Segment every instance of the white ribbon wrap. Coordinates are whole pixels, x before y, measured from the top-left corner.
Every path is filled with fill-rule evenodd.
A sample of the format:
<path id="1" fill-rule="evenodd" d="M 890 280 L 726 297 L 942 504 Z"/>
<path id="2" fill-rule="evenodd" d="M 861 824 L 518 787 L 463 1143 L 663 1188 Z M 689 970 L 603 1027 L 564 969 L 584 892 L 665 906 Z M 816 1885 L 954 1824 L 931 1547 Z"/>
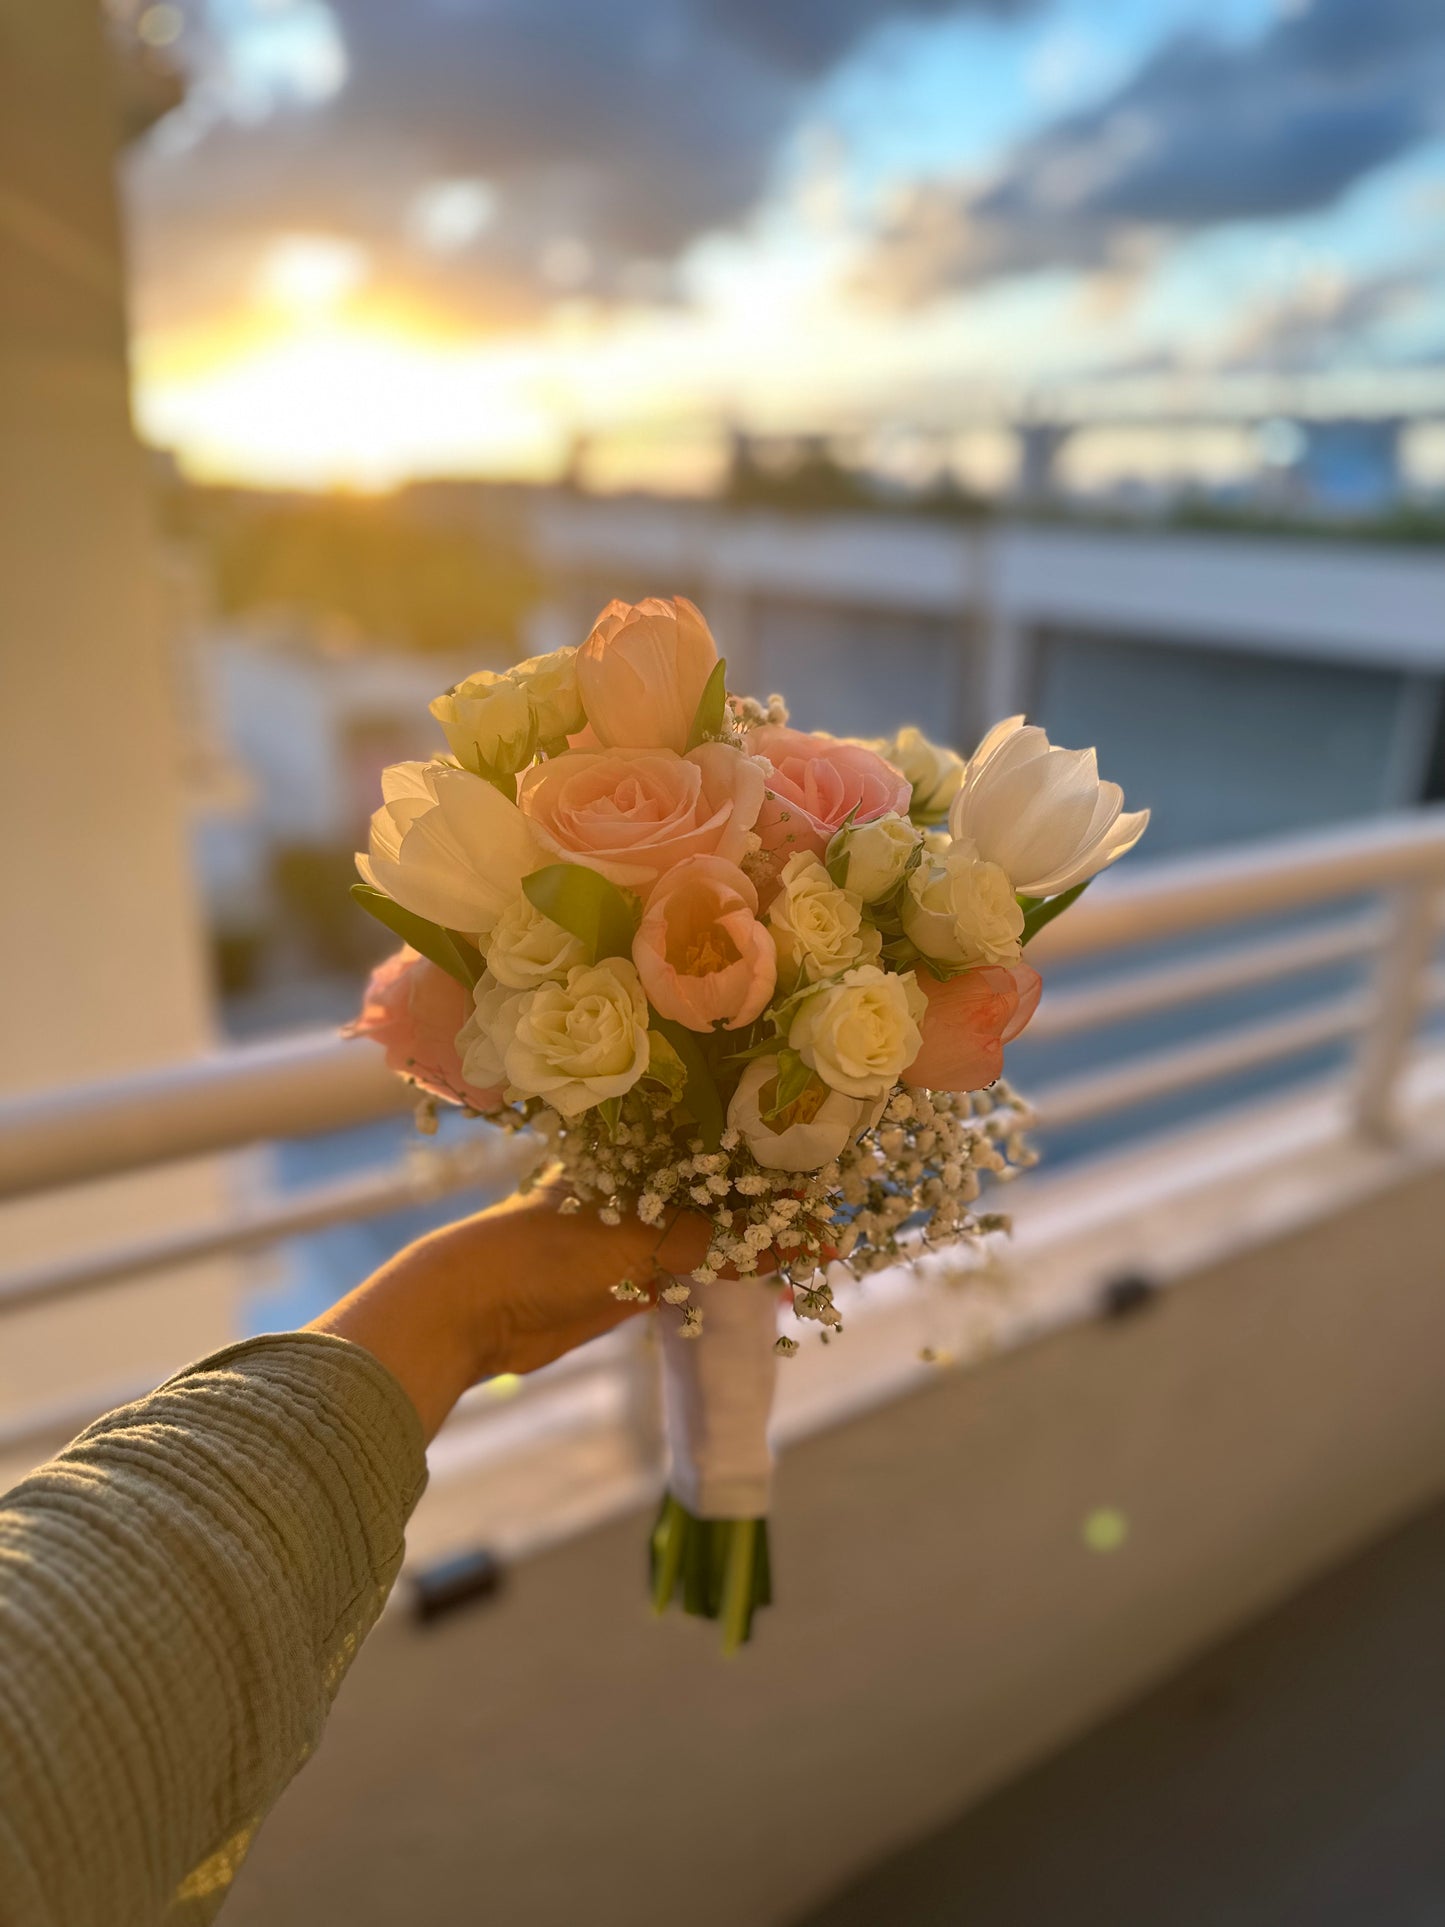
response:
<path id="1" fill-rule="evenodd" d="M 682 1318 L 668 1306 L 660 1307 L 664 1408 L 670 1461 L 669 1490 L 696 1518 L 717 1520 L 762 1518 L 768 1513 L 773 1459 L 767 1438 L 775 1387 L 778 1286 L 776 1279 L 743 1278 L 702 1287 L 695 1296 L 704 1318 L 698 1337 L 682 1338 Z"/>

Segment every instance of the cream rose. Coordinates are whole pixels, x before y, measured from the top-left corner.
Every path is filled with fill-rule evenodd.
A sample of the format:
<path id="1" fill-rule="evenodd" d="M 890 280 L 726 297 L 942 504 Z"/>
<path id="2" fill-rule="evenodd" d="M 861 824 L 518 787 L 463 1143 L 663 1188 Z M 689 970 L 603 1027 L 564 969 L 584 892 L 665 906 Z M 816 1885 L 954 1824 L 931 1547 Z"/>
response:
<path id="1" fill-rule="evenodd" d="M 891 812 L 872 821 L 847 827 L 836 834 L 827 848 L 828 871 L 845 889 L 866 904 L 878 902 L 890 895 L 906 873 L 924 834 L 904 816 Z"/>
<path id="2" fill-rule="evenodd" d="M 787 859 L 767 916 L 784 976 L 791 980 L 817 981 L 878 957 L 881 941 L 878 930 L 865 922 L 859 901 L 834 884 L 821 860 L 810 851 L 799 852 Z"/>
<path id="3" fill-rule="evenodd" d="M 540 744 L 558 743 L 583 729 L 586 722 L 578 684 L 577 650 L 566 648 L 529 658 L 516 665 L 510 673 L 524 691 L 531 709 L 537 740 Z"/>
<path id="4" fill-rule="evenodd" d="M 970 846 L 955 844 L 941 862 L 925 863 L 910 876 L 901 904 L 901 917 L 905 932 L 924 956 L 942 964 L 1012 964 L 1020 955 L 1024 917 L 1007 874 L 996 864 L 978 860 Z"/>
<path id="5" fill-rule="evenodd" d="M 570 751 L 528 769 L 521 782 L 519 804 L 539 841 L 558 859 L 591 867 L 620 886 L 646 894 L 659 877 L 690 856 L 708 855 L 736 864 L 752 845 L 751 831 L 763 802 L 764 774 L 756 762 L 725 743 L 705 743 L 682 757 L 667 749 Z"/>
<path id="6" fill-rule="evenodd" d="M 490 770 L 511 775 L 530 761 L 535 749 L 535 731 L 532 712 L 525 690 L 511 675 L 482 671 L 456 685 L 430 703 L 430 712 L 440 724 L 452 753 L 465 769 L 482 775 Z"/>
<path id="7" fill-rule="evenodd" d="M 774 1096 L 780 1060 L 770 1055 L 748 1064 L 728 1107 L 728 1124 L 741 1132 L 757 1162 L 768 1170 L 816 1171 L 836 1157 L 870 1124 L 871 1108 L 867 1101 L 833 1090 L 815 1078 L 799 1098 L 782 1113 L 766 1119 L 762 1113 Z"/>
<path id="8" fill-rule="evenodd" d="M 876 1097 L 886 1092 L 922 1048 L 921 1024 L 928 1004 L 912 973 L 892 974 L 870 965 L 849 971 L 839 984 L 823 987 L 802 1002 L 792 1020 L 787 1041 L 833 1090 L 858 1098 Z"/>
<path id="9" fill-rule="evenodd" d="M 964 759 L 952 750 L 932 743 L 915 727 L 910 726 L 899 730 L 895 736 L 876 745 L 880 755 L 906 777 L 912 789 L 911 815 L 920 822 L 931 823 L 944 819 L 962 783 L 965 767 Z"/>
<path id="10" fill-rule="evenodd" d="M 563 981 L 571 968 L 586 961 L 587 952 L 580 940 L 541 912 L 522 893 L 496 922 L 486 949 L 487 962 L 492 975 L 500 984 L 519 990 L 535 988 L 544 981 Z"/>
<path id="11" fill-rule="evenodd" d="M 636 969 L 629 959 L 610 958 L 570 969 L 564 982 L 547 982 L 531 992 L 513 993 L 512 1000 L 491 1002 L 484 1018 L 480 1003 L 477 1011 L 501 1053 L 508 1083 L 521 1093 L 541 1097 L 565 1118 L 630 1090 L 648 1067 L 648 1005 Z"/>
<path id="12" fill-rule="evenodd" d="M 526 995 L 498 982 L 485 971 L 474 987 L 472 1010 L 455 1039 L 467 1082 L 492 1087 L 506 1087 L 507 1077 L 504 1061 L 504 1045 L 514 1029 L 516 1011 Z"/>

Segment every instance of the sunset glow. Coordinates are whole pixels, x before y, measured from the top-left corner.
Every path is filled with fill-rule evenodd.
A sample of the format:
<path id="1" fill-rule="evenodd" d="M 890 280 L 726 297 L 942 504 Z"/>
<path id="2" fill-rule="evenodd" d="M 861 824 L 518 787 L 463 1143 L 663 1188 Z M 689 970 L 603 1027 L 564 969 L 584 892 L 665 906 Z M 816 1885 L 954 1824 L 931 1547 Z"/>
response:
<path id="1" fill-rule="evenodd" d="M 581 436 L 617 486 L 649 477 L 659 486 L 705 486 L 698 436 L 715 449 L 733 429 L 816 434 L 905 449 L 898 475 L 916 474 L 920 440 L 956 447 L 958 480 L 1004 472 L 976 441 L 1018 413 L 1095 412 L 1108 421 L 1067 458 L 1081 484 L 1176 467 L 1212 487 L 1255 458 L 1240 430 L 1210 421 L 1288 414 L 1300 393 L 1321 407 L 1443 412 L 1445 269 L 1437 242 L 1445 147 L 1423 107 L 1439 95 L 1427 0 L 1402 0 L 1340 82 L 1353 1 L 1049 0 L 1020 11 L 875 0 L 766 28 L 752 9 L 621 6 L 603 16 L 593 0 L 389 10 L 334 0 L 189 0 L 144 14 L 192 79 L 187 99 L 130 152 L 125 179 L 135 256 L 135 408 L 142 430 L 198 477 L 287 486 L 380 489 L 417 475 L 556 475 Z M 1349 100 L 1374 117 L 1368 155 L 1321 121 Z M 1186 431 L 1146 447 L 1137 425 L 1151 410 Z"/>

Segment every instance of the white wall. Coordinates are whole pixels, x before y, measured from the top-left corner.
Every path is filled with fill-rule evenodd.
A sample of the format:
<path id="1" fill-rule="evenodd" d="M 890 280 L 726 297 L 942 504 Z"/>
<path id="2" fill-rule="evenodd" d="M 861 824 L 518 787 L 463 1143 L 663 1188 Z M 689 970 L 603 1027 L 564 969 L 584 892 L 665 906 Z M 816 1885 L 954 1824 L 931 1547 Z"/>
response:
<path id="1" fill-rule="evenodd" d="M 774 1526 L 780 1601 L 743 1657 L 724 1663 L 697 1621 L 652 1621 L 643 1601 L 644 1519 L 631 1517 L 518 1567 L 503 1598 L 422 1633 L 398 1613 L 383 1622 L 345 1687 L 324 1746 L 264 1830 L 227 1911 L 228 1927 L 379 1927 L 493 1919 L 542 1927 L 771 1927 L 1049 1750 L 1445 1487 L 1445 1267 L 1440 1237 L 1445 1181 L 1437 1170 L 1184 1279 L 1155 1309 L 1120 1324 L 1085 1326 L 967 1372 L 792 1449 L 783 1466 Z M 1086 1549 L 1081 1521 L 1101 1505 L 1127 1515 L 1128 1541 L 1108 1556 Z"/>
<path id="2" fill-rule="evenodd" d="M 5 996 L 0 1001 L 0 1092 L 94 1078 L 197 1052 L 210 1038 L 209 997 L 185 835 L 181 763 L 170 658 L 161 623 L 147 485 L 128 415 L 122 264 L 112 179 L 117 121 L 95 0 L 0 0 L 0 127 L 4 130 L 0 267 L 0 755 L 9 807 L 0 924 Z M 115 1306 L 88 1304 L 9 1318 L 0 1332 L 0 1420 L 19 1406 L 61 1401 L 75 1384 L 120 1385 L 229 1336 L 226 1266 L 176 1276 Z M 9 1207 L 0 1213 L 0 1243 L 12 1263 L 68 1246 L 115 1240 L 216 1208 L 221 1190 L 213 1172 L 182 1171 Z"/>

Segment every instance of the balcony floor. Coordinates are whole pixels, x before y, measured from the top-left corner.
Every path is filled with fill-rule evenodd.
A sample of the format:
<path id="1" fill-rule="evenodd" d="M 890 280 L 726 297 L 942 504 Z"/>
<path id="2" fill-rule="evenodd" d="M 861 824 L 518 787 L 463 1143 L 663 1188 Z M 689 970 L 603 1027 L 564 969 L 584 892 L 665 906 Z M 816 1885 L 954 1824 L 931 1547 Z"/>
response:
<path id="1" fill-rule="evenodd" d="M 1220 1927 L 1434 1927 L 1445 1920 L 1445 1506 L 1410 1524 L 1222 1645 L 1135 1705 L 946 1828 L 879 1866 L 798 1927 Z"/>

